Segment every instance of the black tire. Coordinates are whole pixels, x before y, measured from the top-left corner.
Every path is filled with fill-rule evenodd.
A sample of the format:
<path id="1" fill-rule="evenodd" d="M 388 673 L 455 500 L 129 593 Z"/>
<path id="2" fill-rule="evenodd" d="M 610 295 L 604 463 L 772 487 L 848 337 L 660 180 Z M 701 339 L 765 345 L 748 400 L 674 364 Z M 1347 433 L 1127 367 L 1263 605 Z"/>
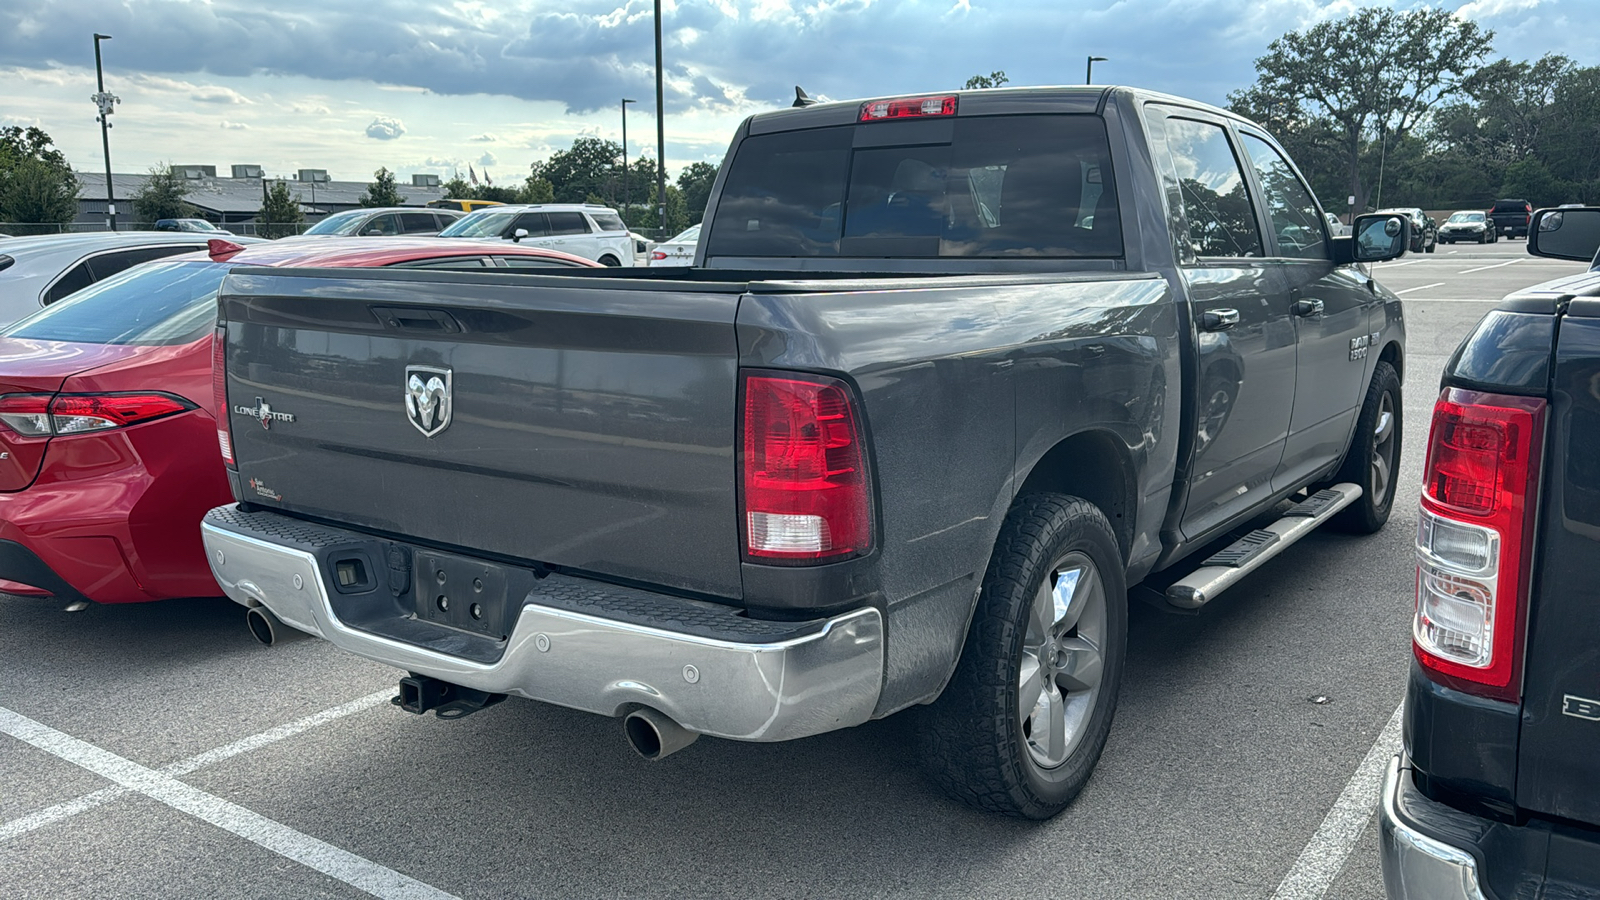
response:
<path id="1" fill-rule="evenodd" d="M 1344 461 L 1333 482 L 1352 482 L 1362 486 L 1364 495 L 1330 519 L 1330 525 L 1339 530 L 1359 534 L 1372 534 L 1382 529 L 1388 520 L 1393 504 L 1399 471 L 1403 430 L 1403 410 L 1400 381 L 1394 367 L 1385 361 L 1378 361 L 1356 423 L 1356 428 Z M 1377 460 L 1381 448 L 1388 470 L 1381 475 Z M 1389 415 L 1385 436 L 1380 435 L 1381 418 L 1386 411 Z"/>
<path id="2" fill-rule="evenodd" d="M 1125 656 L 1128 609 L 1122 558 L 1111 525 L 1100 509 L 1082 499 L 1056 494 L 1034 494 L 1019 499 L 1006 518 L 983 583 L 958 666 L 942 695 L 924 714 L 921 732 L 922 755 L 930 777 L 954 798 L 979 809 L 1023 818 L 1046 819 L 1066 809 L 1086 784 L 1102 752 L 1113 719 Z M 1098 688 L 1081 692 L 1070 685 L 1075 674 L 1058 668 L 1068 645 L 1099 640 Z M 1068 572 L 1074 572 L 1068 611 L 1045 630 L 1055 637 L 1037 640 L 1035 611 L 1041 607 L 1062 610 L 1057 594 L 1043 590 L 1046 579 L 1057 585 Z M 1052 750 L 1048 734 L 1036 740 L 1032 725 L 1060 709 L 1064 730 L 1077 727 Z M 1075 619 L 1069 609 L 1078 602 L 1076 588 L 1093 589 L 1083 572 L 1098 578 L 1105 615 L 1091 622 L 1092 596 L 1084 600 Z M 1021 713 L 1021 694 L 1027 683 L 1046 684 L 1030 717 Z M 1061 762 L 1045 765 L 1037 756 L 1059 751 Z"/>
<path id="3" fill-rule="evenodd" d="M 1438 242 L 1436 241 L 1425 246 L 1425 253 L 1434 253 Z"/>
<path id="4" fill-rule="evenodd" d="M 609 255 L 605 255 L 596 260 L 602 265 L 610 267 L 616 267 L 621 265 L 620 260 L 613 256 Z"/>

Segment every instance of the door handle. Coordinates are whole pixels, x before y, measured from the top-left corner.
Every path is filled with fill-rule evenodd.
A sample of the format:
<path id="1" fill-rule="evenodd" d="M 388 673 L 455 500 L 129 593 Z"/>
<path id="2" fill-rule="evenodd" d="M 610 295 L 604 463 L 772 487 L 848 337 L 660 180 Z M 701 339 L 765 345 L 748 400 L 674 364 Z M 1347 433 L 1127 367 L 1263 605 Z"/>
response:
<path id="1" fill-rule="evenodd" d="M 1293 310 L 1295 315 L 1301 317 L 1310 317 L 1320 315 L 1324 312 L 1324 301 L 1317 299 L 1302 299 L 1294 301 Z"/>
<path id="2" fill-rule="evenodd" d="M 1215 309 L 1202 312 L 1200 319 L 1200 328 L 1205 331 L 1212 332 L 1226 330 L 1238 324 L 1240 320 L 1240 313 L 1234 309 Z"/>

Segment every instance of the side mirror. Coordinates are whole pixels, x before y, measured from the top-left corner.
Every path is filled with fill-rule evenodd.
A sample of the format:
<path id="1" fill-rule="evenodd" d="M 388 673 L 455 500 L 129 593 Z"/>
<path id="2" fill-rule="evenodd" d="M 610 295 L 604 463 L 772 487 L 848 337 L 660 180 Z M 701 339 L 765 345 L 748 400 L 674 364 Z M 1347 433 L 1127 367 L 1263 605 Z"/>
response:
<path id="1" fill-rule="evenodd" d="M 515 242 L 520 242 L 520 240 L 529 236 L 529 232 L 523 228 L 516 228 L 512 235 L 512 240 Z"/>
<path id="2" fill-rule="evenodd" d="M 1353 260 L 1357 262 L 1378 262 L 1394 259 L 1403 255 L 1411 242 L 1411 223 L 1405 216 L 1368 214 L 1356 217 L 1352 226 L 1353 244 Z"/>
<path id="3" fill-rule="evenodd" d="M 1551 209 L 1538 210 L 1532 215 L 1526 248 L 1531 255 L 1590 263 L 1595 258 L 1600 244 L 1600 208 L 1581 208 Z"/>

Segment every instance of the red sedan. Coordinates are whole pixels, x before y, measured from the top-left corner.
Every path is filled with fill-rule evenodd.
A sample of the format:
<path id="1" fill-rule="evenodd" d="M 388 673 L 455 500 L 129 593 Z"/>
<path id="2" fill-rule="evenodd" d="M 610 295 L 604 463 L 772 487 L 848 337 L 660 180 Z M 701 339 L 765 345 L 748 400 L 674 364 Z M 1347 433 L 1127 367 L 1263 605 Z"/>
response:
<path id="1" fill-rule="evenodd" d="M 350 267 L 399 266 L 500 271 L 597 266 L 582 258 L 540 248 L 450 240 L 397 238 L 383 241 L 344 239 L 249 246 L 214 239 L 210 254 L 188 254 L 137 266 L 72 295 L 0 331 L 0 592 L 78 602 L 122 603 L 220 594 L 204 557 L 198 525 L 205 511 L 232 500 L 218 449 L 211 379 L 216 296 L 226 272 L 234 266 Z"/>

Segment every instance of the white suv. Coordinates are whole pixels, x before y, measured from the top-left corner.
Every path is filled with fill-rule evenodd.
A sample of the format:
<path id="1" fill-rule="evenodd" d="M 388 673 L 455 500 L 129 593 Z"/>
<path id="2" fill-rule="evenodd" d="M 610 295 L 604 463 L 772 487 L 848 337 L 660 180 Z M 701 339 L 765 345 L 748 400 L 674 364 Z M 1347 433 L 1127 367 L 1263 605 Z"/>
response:
<path id="1" fill-rule="evenodd" d="M 617 212 L 605 206 L 585 204 L 497 205 L 470 213 L 441 232 L 439 236 L 484 239 L 498 238 L 566 252 L 610 266 L 633 266 L 635 262 L 634 242 Z"/>

